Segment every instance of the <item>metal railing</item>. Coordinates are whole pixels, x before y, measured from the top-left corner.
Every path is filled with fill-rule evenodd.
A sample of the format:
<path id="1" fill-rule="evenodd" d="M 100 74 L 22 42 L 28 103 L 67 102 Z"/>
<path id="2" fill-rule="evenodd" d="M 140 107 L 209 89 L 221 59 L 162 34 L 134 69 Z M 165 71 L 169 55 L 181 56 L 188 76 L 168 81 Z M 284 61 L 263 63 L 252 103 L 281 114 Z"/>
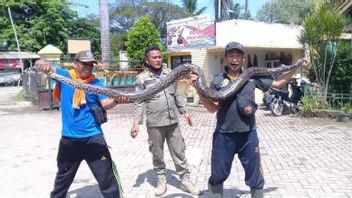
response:
<path id="1" fill-rule="evenodd" d="M 352 103 L 352 93 L 327 93 L 326 104 L 327 108 L 333 110 L 341 110 L 341 106 L 347 103 Z M 322 93 L 317 90 L 313 90 L 307 94 L 305 93 L 307 95 L 313 95 L 317 96 L 322 102 L 324 97 L 323 97 Z"/>

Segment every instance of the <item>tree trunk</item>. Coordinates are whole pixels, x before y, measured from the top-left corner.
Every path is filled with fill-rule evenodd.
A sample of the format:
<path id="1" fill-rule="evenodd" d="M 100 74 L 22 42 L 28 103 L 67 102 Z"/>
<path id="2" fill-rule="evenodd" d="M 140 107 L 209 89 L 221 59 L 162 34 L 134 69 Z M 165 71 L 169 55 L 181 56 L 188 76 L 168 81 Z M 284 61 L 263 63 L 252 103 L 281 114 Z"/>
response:
<path id="1" fill-rule="evenodd" d="M 329 82 L 331 74 L 335 61 L 337 53 L 337 44 L 336 44 L 333 58 L 331 62 L 330 63 L 330 67 L 327 75 L 325 87 L 325 93 L 324 95 L 326 100 L 327 98 L 328 89 L 329 85 Z"/>
<path id="2" fill-rule="evenodd" d="M 108 0 L 99 0 L 99 10 L 100 22 L 101 40 L 102 60 L 103 65 L 107 70 L 110 66 L 110 46 L 109 27 L 109 19 L 108 4 Z"/>

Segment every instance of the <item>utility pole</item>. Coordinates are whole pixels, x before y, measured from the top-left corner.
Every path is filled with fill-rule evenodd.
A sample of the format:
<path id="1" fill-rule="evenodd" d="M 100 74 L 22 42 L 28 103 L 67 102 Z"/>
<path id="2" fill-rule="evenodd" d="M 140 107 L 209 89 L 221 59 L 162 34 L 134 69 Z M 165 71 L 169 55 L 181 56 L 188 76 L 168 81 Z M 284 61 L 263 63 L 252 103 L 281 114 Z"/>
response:
<path id="1" fill-rule="evenodd" d="M 17 44 L 17 48 L 19 53 L 19 57 L 21 65 L 21 73 L 23 73 L 23 64 L 21 56 L 21 52 L 18 39 L 17 36 L 16 30 L 14 25 L 11 13 L 10 7 L 8 7 L 8 11 L 12 27 L 14 32 L 15 38 Z"/>

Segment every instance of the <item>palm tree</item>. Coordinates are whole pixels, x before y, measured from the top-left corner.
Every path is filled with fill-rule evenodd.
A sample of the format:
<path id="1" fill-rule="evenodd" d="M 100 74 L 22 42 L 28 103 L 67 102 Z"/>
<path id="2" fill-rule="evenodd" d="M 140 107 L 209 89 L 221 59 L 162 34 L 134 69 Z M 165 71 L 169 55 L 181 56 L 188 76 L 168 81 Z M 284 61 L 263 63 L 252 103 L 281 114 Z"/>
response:
<path id="1" fill-rule="evenodd" d="M 233 8 L 233 0 L 214 0 L 215 16 L 216 21 L 218 21 L 218 22 L 227 20 L 231 19 L 230 12 L 231 14 L 231 8 Z M 220 15 L 219 13 L 220 11 Z"/>
<path id="2" fill-rule="evenodd" d="M 329 82 L 331 74 L 335 61 L 339 46 L 340 39 L 339 38 L 344 29 L 346 25 L 346 18 L 340 13 L 333 9 L 329 1 L 325 1 L 321 4 L 318 4 L 315 12 L 311 15 L 305 18 L 302 25 L 303 29 L 299 39 L 301 43 L 308 46 L 308 48 L 312 64 L 312 69 L 315 75 L 315 81 L 319 84 L 320 90 L 325 100 L 327 99 L 327 94 L 329 86 Z"/>
<path id="3" fill-rule="evenodd" d="M 101 38 L 102 62 L 105 68 L 109 68 L 110 66 L 110 45 L 109 26 L 109 19 L 108 4 L 108 0 L 99 0 L 99 8 L 100 24 Z"/>
<path id="4" fill-rule="evenodd" d="M 239 19 L 240 17 L 241 7 L 239 3 L 237 3 L 233 5 L 232 6 L 228 12 L 230 12 L 229 15 L 230 15 L 230 19 Z"/>
<path id="5" fill-rule="evenodd" d="M 182 0 L 183 7 L 187 10 L 188 13 L 192 13 L 193 17 L 194 16 L 201 14 L 205 11 L 206 7 L 202 7 L 200 10 L 196 11 L 197 7 L 197 0 Z"/>

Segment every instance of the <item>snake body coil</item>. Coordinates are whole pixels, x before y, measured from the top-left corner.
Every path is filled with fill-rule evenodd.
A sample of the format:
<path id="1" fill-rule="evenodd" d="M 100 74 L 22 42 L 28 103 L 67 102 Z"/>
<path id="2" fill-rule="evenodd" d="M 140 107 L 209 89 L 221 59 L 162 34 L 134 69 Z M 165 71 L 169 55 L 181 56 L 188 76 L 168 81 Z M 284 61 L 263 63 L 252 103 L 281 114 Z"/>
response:
<path id="1" fill-rule="evenodd" d="M 228 88 L 223 90 L 217 91 L 208 87 L 206 83 L 204 75 L 200 67 L 194 64 L 188 63 L 182 64 L 177 67 L 171 71 L 168 75 L 159 82 L 155 84 L 149 88 L 137 93 L 125 93 L 111 88 L 95 86 L 88 84 L 76 81 L 62 76 L 55 73 L 49 73 L 50 77 L 61 82 L 69 85 L 75 88 L 81 89 L 87 92 L 90 92 L 108 96 L 115 99 L 121 96 L 125 96 L 129 98 L 130 101 L 139 101 L 144 100 L 161 91 L 176 81 L 186 76 L 191 72 L 196 74 L 199 76 L 196 82 L 196 90 L 203 96 L 211 100 L 216 101 L 222 101 L 227 99 L 239 91 L 242 86 L 251 78 L 257 76 L 267 76 L 272 74 L 276 74 L 284 72 L 295 69 L 301 65 L 305 61 L 301 59 L 294 64 L 288 66 L 282 65 L 276 68 L 252 67 L 244 70 Z"/>

